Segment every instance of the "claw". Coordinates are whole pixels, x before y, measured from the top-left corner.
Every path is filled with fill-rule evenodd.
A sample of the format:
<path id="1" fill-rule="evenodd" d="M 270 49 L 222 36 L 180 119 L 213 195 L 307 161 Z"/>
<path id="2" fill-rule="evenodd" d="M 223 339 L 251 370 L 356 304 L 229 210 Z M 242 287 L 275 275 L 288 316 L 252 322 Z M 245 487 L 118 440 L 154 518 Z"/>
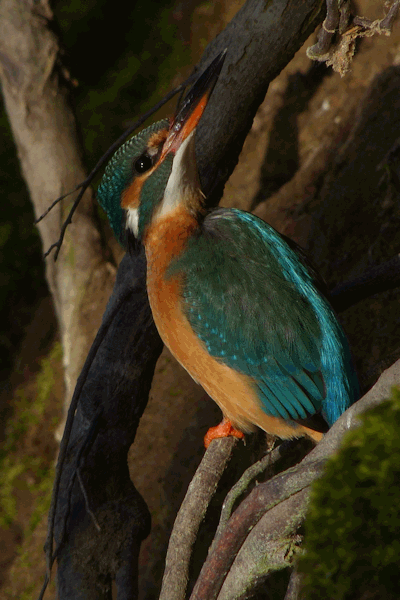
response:
<path id="1" fill-rule="evenodd" d="M 244 439 L 244 434 L 239 430 L 234 428 L 230 420 L 224 418 L 220 424 L 214 427 L 210 427 L 204 438 L 204 444 L 206 449 L 207 449 L 212 440 L 231 436 L 240 439 Z"/>

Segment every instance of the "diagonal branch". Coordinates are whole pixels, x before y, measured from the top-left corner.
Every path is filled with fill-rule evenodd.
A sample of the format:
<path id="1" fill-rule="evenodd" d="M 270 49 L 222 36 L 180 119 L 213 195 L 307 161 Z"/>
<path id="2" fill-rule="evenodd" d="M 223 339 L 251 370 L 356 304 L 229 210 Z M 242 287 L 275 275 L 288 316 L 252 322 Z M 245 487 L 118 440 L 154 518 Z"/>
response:
<path id="1" fill-rule="evenodd" d="M 280 503 L 290 498 L 310 485 L 321 473 L 326 460 L 322 459 L 305 465 L 292 468 L 277 476 L 265 483 L 259 484 L 239 506 L 234 513 L 228 523 L 222 536 L 206 560 L 192 594 L 190 600 L 200 600 L 204 598 L 215 600 L 234 561 L 237 554 L 250 532 L 264 515 Z"/>

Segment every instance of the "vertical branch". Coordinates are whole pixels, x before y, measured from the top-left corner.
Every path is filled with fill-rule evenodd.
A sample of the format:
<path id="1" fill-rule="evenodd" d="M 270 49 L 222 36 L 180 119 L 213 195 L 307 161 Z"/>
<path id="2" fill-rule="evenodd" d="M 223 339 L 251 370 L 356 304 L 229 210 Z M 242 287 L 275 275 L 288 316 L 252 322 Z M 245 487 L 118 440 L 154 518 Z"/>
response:
<path id="1" fill-rule="evenodd" d="M 237 442 L 236 438 L 231 437 L 214 441 L 210 444 L 191 482 L 174 524 L 170 539 L 166 560 L 165 571 L 159 600 L 184 600 L 188 581 L 189 567 L 192 551 L 200 525 L 204 517 L 212 497 L 216 491 L 218 483 L 231 457 L 233 448 Z"/>

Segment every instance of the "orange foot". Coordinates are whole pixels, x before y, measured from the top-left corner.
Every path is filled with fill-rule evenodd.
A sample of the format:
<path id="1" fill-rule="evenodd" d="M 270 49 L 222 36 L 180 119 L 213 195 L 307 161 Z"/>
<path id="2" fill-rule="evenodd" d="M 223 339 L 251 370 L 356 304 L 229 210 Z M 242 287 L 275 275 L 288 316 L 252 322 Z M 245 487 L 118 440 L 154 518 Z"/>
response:
<path id="1" fill-rule="evenodd" d="M 209 428 L 209 429 L 204 438 L 204 442 L 205 448 L 209 448 L 208 447 L 212 440 L 225 437 L 231 436 L 235 437 L 239 439 L 244 439 L 244 434 L 239 430 L 234 428 L 230 420 L 224 418 L 221 423 L 217 426 Z"/>

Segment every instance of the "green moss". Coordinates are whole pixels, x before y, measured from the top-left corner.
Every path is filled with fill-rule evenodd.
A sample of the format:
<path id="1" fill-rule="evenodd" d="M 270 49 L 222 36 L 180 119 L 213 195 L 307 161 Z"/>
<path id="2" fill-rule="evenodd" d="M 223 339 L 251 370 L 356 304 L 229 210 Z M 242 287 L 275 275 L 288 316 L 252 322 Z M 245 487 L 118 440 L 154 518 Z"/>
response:
<path id="1" fill-rule="evenodd" d="M 38 495 L 34 507 L 33 511 L 30 517 L 29 526 L 29 533 L 33 533 L 33 532 L 42 520 L 44 514 L 48 513 L 50 506 L 54 475 L 53 468 L 42 471 L 38 482 L 32 491 Z"/>
<path id="2" fill-rule="evenodd" d="M 304 575 L 303 597 L 309 600 L 325 599 L 344 600 L 383 598 L 387 600 L 398 599 L 400 595 L 398 572 L 400 559 L 400 390 L 394 389 L 390 400 L 367 412 L 362 417 L 363 425 L 348 435 L 339 453 L 329 461 L 325 474 L 314 486 L 310 510 L 306 521 L 305 554 L 299 561 L 299 569 Z"/>
<path id="3" fill-rule="evenodd" d="M 22 593 L 20 594 L 19 599 L 20 600 L 32 600 L 32 593 L 34 590 L 36 586 L 36 584 L 34 583 L 29 585 L 28 585 Z M 31 565 L 28 567 L 31 568 Z"/>
<path id="4" fill-rule="evenodd" d="M 1 462 L 0 487 L 0 526 L 5 528 L 11 525 L 17 514 L 16 501 L 13 493 L 16 479 L 24 470 L 24 465 L 20 463 L 16 464 L 13 460 L 7 457 Z"/>
<path id="5" fill-rule="evenodd" d="M 62 348 L 61 343 L 57 342 L 54 345 L 49 355 L 41 361 L 41 370 L 36 377 L 37 393 L 35 404 L 35 409 L 38 415 L 42 415 L 47 404 L 50 394 L 55 382 L 54 369 L 54 363 L 62 360 Z"/>
<path id="6" fill-rule="evenodd" d="M 55 383 L 54 365 L 60 361 L 62 356 L 61 344 L 57 342 L 47 357 L 41 361 L 41 369 L 36 377 L 35 386 L 35 400 L 28 396 L 23 388 L 16 389 L 12 403 L 15 410 L 7 425 L 5 441 L 0 454 L 0 526 L 5 527 L 9 526 L 17 516 L 17 504 L 15 494 L 16 489 L 27 491 L 35 498 L 28 533 L 32 532 L 48 508 L 50 500 L 53 477 L 53 468 L 45 457 L 23 452 L 21 445 L 32 430 L 38 427 L 49 403 L 51 391 Z"/>

